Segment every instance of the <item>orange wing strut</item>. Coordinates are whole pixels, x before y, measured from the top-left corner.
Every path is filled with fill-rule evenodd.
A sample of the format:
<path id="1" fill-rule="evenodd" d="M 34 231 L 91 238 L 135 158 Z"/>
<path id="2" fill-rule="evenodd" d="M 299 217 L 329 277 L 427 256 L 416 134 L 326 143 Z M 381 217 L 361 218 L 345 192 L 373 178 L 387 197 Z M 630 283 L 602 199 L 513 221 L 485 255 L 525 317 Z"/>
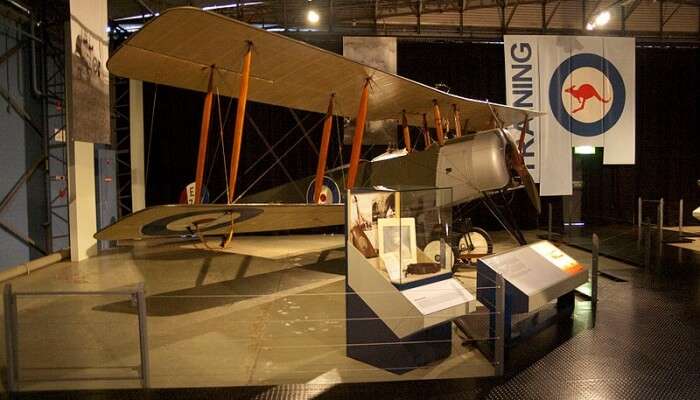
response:
<path id="1" fill-rule="evenodd" d="M 455 131 L 456 137 L 460 137 L 462 136 L 461 127 L 461 117 L 460 112 L 455 103 L 452 106 L 454 118 L 455 126 Z"/>
<path id="2" fill-rule="evenodd" d="M 403 136 L 405 147 L 407 151 L 407 152 L 411 152 L 412 150 L 410 133 L 408 124 L 405 109 L 402 113 L 402 126 Z"/>
<path id="3" fill-rule="evenodd" d="M 213 64 L 210 68 L 208 90 L 204 101 L 200 132 L 200 137 L 195 179 L 195 193 L 194 204 L 200 204 L 202 191 L 204 170 L 205 166 L 211 115 L 212 104 L 213 100 L 213 81 L 214 67 Z"/>
<path id="4" fill-rule="evenodd" d="M 319 151 L 319 157 L 316 172 L 314 191 L 314 202 L 318 204 L 321 199 L 321 189 L 323 185 L 323 180 L 325 173 L 331 130 L 333 122 L 333 103 L 335 94 L 331 94 L 323 127 L 321 145 Z"/>
<path id="5" fill-rule="evenodd" d="M 356 120 L 356 126 L 353 138 L 352 149 L 349 170 L 346 185 L 346 189 L 353 189 L 357 175 L 365 124 L 366 120 L 370 79 L 368 78 L 365 82 L 362 91 L 359 108 Z"/>
<path id="6" fill-rule="evenodd" d="M 236 186 L 242 140 L 246 104 L 247 102 L 250 72 L 252 57 L 252 42 L 248 42 L 248 48 L 243 60 L 243 65 L 241 77 L 234 132 L 234 136 L 230 168 L 229 181 L 228 204 L 233 203 Z"/>
<path id="7" fill-rule="evenodd" d="M 425 113 L 423 113 L 422 116 L 422 128 L 425 147 L 426 150 L 429 146 L 430 148 L 431 142 L 430 135 L 427 121 L 427 117 Z"/>
<path id="8" fill-rule="evenodd" d="M 437 100 L 433 100 L 433 108 L 435 123 L 436 134 L 439 145 L 444 145 L 444 136 L 442 124 L 442 119 L 440 114 L 440 110 L 438 105 Z"/>

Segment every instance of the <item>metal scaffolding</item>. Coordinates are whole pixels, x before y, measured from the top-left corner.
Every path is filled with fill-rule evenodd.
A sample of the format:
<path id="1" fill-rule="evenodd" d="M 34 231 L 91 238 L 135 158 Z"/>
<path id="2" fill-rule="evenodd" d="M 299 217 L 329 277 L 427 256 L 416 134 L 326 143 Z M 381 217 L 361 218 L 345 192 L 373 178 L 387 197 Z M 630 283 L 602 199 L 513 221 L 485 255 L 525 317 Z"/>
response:
<path id="1" fill-rule="evenodd" d="M 32 160 L 29 166 L 0 201 L 0 211 L 9 205 L 17 193 L 24 187 L 32 198 L 44 197 L 45 213 L 41 213 L 37 210 L 30 210 L 29 215 L 41 215 L 42 221 L 29 220 L 27 235 L 0 220 L 0 228 L 31 249 L 31 255 L 45 255 L 69 247 L 66 134 L 65 93 L 65 25 L 68 18 L 68 10 L 65 1 L 43 2 L 40 8 L 23 8 L 11 2 L 3 5 L 3 15 L 9 23 L 3 25 L 5 37 L 14 39 L 16 44 L 0 57 L 0 64 L 20 54 L 28 54 L 18 60 L 18 71 L 29 71 L 28 87 L 22 94 L 25 101 L 15 98 L 9 89 L 0 88 L 0 93 L 15 114 L 21 118 L 28 130 L 38 134 L 42 143 L 37 155 L 28 147 L 18 150 L 26 153 Z M 37 173 L 42 174 L 45 183 L 42 191 L 29 183 Z M 26 108 L 27 99 L 31 99 L 32 106 Z"/>

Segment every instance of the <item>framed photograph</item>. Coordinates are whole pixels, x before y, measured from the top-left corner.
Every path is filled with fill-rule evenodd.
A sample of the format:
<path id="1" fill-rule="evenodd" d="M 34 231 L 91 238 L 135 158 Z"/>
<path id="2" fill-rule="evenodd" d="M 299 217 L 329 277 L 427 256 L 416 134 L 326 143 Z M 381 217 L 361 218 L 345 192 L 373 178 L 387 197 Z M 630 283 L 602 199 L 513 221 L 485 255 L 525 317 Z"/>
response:
<path id="1" fill-rule="evenodd" d="M 378 245 L 379 255 L 384 260 L 387 271 L 397 269 L 401 271 L 409 264 L 417 263 L 416 231 L 414 218 L 378 218 Z M 401 263 L 399 265 L 387 265 L 387 260 L 389 264 Z"/>

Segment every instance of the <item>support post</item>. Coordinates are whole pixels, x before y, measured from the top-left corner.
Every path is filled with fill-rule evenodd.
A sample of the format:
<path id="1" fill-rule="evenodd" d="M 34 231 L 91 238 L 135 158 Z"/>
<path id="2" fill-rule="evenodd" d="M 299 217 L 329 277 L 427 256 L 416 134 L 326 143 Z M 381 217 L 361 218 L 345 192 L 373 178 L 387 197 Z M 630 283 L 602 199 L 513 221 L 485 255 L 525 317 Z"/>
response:
<path id="1" fill-rule="evenodd" d="M 435 124 L 436 134 L 438 143 L 442 146 L 444 143 L 444 134 L 442 124 L 442 120 L 437 100 L 433 100 L 433 109 Z"/>
<path id="2" fill-rule="evenodd" d="M 407 152 L 411 152 L 412 151 L 412 147 L 410 133 L 408 124 L 405 109 L 402 113 L 402 129 L 404 142 Z"/>
<path id="3" fill-rule="evenodd" d="M 150 388 L 150 361 L 148 343 L 147 320 L 146 302 L 143 282 L 138 284 L 136 292 L 138 312 L 139 340 L 140 356 L 141 365 L 140 374 L 143 388 Z"/>
<path id="4" fill-rule="evenodd" d="M 233 148 L 231 154 L 231 158 L 229 180 L 228 203 L 231 204 L 234 199 L 240 158 L 240 153 L 242 142 L 242 137 L 247 99 L 253 46 L 252 42 L 248 42 L 248 47 L 243 60 L 243 64 L 238 101 L 234 132 Z"/>
<path id="5" fill-rule="evenodd" d="M 496 327 L 495 331 L 496 337 L 495 349 L 494 353 L 495 371 L 495 376 L 503 376 L 504 372 L 505 330 L 505 281 L 502 274 L 497 274 L 496 278 L 495 305 L 496 314 L 495 323 Z"/>
<path id="6" fill-rule="evenodd" d="M 5 332 L 6 362 L 7 386 L 8 392 L 15 392 L 17 389 L 17 366 L 15 362 L 16 348 L 16 342 L 14 339 L 13 313 L 11 308 L 15 307 L 12 291 L 12 287 L 9 283 L 4 286 L 3 296 L 4 298 L 4 310 Z"/>
<path id="7" fill-rule="evenodd" d="M 328 151 L 330 141 L 330 137 L 333 120 L 333 103 L 335 94 L 331 94 L 323 127 L 322 138 L 319 152 L 319 156 L 317 165 L 314 189 L 314 203 L 318 204 L 321 199 L 320 197 L 323 184 L 323 179 L 325 175 Z"/>
<path id="8" fill-rule="evenodd" d="M 455 133 L 456 137 L 460 137 L 462 136 L 461 125 L 461 115 L 459 110 L 456 105 L 457 104 L 453 104 L 452 107 L 454 119 L 455 127 Z"/>
<path id="9" fill-rule="evenodd" d="M 599 259 L 599 239 L 598 235 L 594 233 L 592 236 L 592 257 L 591 280 L 591 298 L 593 314 L 593 326 L 595 326 L 595 318 L 597 310 L 598 290 L 598 281 Z"/>
<path id="10" fill-rule="evenodd" d="M 206 161 L 206 155 L 207 149 L 211 115 L 211 111 L 213 99 L 213 82 L 214 66 L 210 66 L 210 70 L 207 93 L 205 97 L 203 108 L 200 132 L 200 136 L 197 161 L 195 180 L 195 195 L 194 204 L 200 204 L 202 194 L 203 180 Z"/>
<path id="11" fill-rule="evenodd" d="M 356 121 L 355 133 L 353 137 L 352 149 L 349 170 L 346 185 L 346 189 L 350 189 L 354 188 L 357 174 L 364 132 L 366 119 L 370 79 L 367 78 L 363 87 Z"/>
<path id="12" fill-rule="evenodd" d="M 129 113 L 130 135 L 129 139 L 130 143 L 131 190 L 131 200 L 132 212 L 136 212 L 145 208 L 145 188 L 146 182 L 145 178 L 144 139 L 143 87 L 143 81 L 129 79 Z"/>
<path id="13" fill-rule="evenodd" d="M 97 230 L 96 212 L 95 167 L 94 144 L 89 142 L 84 142 L 76 140 L 68 140 L 67 146 L 68 160 L 68 175 L 69 197 L 68 201 L 69 213 L 69 233 L 71 261 L 78 262 L 97 254 L 97 241 L 93 236 Z"/>

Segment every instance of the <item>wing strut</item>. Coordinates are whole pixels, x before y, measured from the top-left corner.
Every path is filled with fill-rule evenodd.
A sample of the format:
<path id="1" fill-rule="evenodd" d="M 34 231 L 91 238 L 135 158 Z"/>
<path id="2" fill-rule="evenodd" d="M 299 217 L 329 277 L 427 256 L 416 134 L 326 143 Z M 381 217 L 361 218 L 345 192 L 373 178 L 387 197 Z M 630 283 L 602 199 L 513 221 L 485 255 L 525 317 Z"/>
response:
<path id="1" fill-rule="evenodd" d="M 435 123 L 436 134 L 439 145 L 443 146 L 444 142 L 444 136 L 442 120 L 439 107 L 437 100 L 433 100 L 433 111 L 434 115 Z"/>
<path id="2" fill-rule="evenodd" d="M 246 104 L 248 95 L 249 80 L 253 46 L 252 42 L 248 41 L 248 46 L 243 60 L 243 64 L 238 101 L 234 132 L 233 148 L 231 154 L 231 159 L 229 181 L 228 204 L 231 204 L 234 198 L 236 186 L 240 156 Z"/>
<path id="3" fill-rule="evenodd" d="M 354 187 L 357 174 L 365 125 L 367 113 L 368 93 L 370 82 L 370 78 L 367 78 L 363 87 L 356 122 L 356 127 L 353 139 L 348 178 L 346 188 L 350 189 Z"/>
<path id="4" fill-rule="evenodd" d="M 321 196 L 321 190 L 326 169 L 327 158 L 330 139 L 331 130 L 333 122 L 333 103 L 335 94 L 331 94 L 329 101 L 328 108 L 323 127 L 322 137 L 316 173 L 314 191 L 314 202 L 318 204 Z"/>
<path id="5" fill-rule="evenodd" d="M 452 104 L 452 107 L 455 125 L 455 131 L 456 137 L 460 137 L 462 136 L 461 125 L 461 117 L 460 112 L 456 104 Z"/>
<path id="6" fill-rule="evenodd" d="M 424 149 L 427 149 L 431 144 L 431 140 L 427 121 L 427 117 L 425 113 L 423 113 L 422 116 L 422 120 L 423 124 L 422 129 L 424 141 L 424 145 L 425 145 Z"/>
<path id="7" fill-rule="evenodd" d="M 406 151 L 410 153 L 412 150 L 410 133 L 408 124 L 405 110 L 403 110 L 402 115 L 402 128 L 405 147 Z"/>
<path id="8" fill-rule="evenodd" d="M 200 204 L 203 184 L 203 178 L 205 166 L 209 132 L 213 97 L 213 78 L 215 67 L 212 65 L 210 69 L 208 89 L 204 102 L 200 132 L 200 137 L 195 179 L 195 196 L 194 200 L 195 204 Z"/>

